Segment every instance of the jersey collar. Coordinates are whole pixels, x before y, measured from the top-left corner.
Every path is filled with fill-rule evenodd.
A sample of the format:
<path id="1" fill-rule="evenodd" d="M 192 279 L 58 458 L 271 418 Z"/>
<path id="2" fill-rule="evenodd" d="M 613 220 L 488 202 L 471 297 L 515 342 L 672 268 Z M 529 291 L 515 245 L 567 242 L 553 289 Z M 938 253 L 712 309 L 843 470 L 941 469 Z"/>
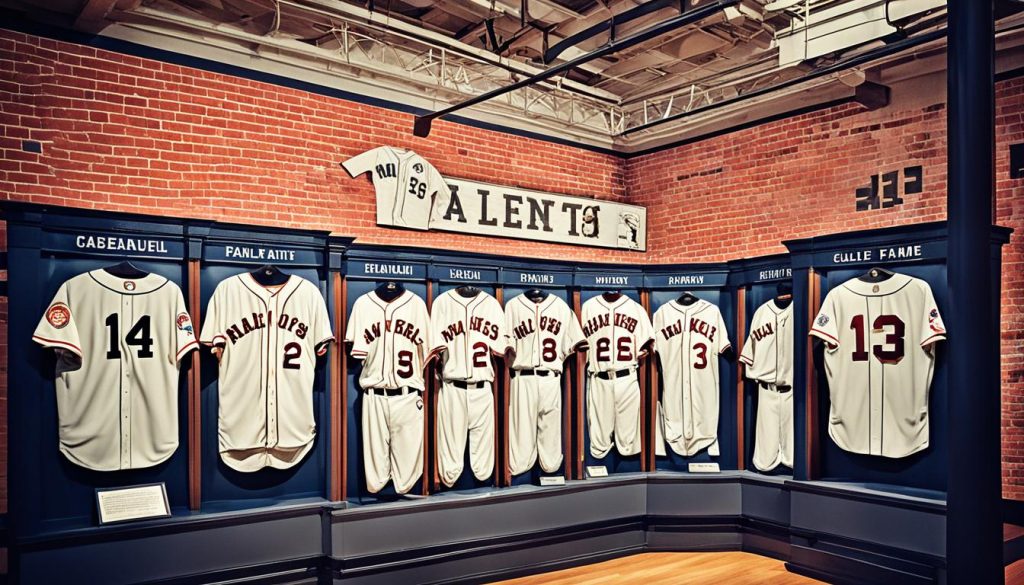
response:
<path id="1" fill-rule="evenodd" d="M 298 278 L 293 275 L 289 275 L 288 279 L 282 286 L 272 289 L 265 287 L 256 281 L 249 272 L 238 275 L 246 288 L 265 301 L 269 301 L 277 297 L 282 297 L 295 288 L 298 284 Z"/>
<path id="2" fill-rule="evenodd" d="M 601 306 L 608 310 L 612 310 L 618 308 L 624 304 L 628 298 L 625 294 L 620 294 L 620 298 L 615 301 L 610 303 L 604 299 L 603 295 L 599 293 L 599 295 L 593 298 L 597 299 Z"/>
<path id="3" fill-rule="evenodd" d="M 911 277 L 903 274 L 896 273 L 887 280 L 877 283 L 866 282 L 857 278 L 850 279 L 842 285 L 846 288 L 857 294 L 864 296 L 883 296 L 891 294 L 903 288 L 911 281 Z"/>
<path id="4" fill-rule="evenodd" d="M 377 306 L 383 310 L 386 310 L 390 308 L 396 307 L 404 303 L 412 293 L 407 288 L 403 293 L 391 301 L 389 302 L 385 301 L 378 296 L 375 291 L 370 291 L 367 295 Z"/>
<path id="5" fill-rule="evenodd" d="M 143 278 L 133 279 L 126 279 L 115 276 L 102 269 L 98 269 L 89 272 L 92 279 L 105 288 L 118 293 L 128 295 L 137 295 L 150 293 L 164 286 L 169 280 L 152 272 Z"/>
<path id="6" fill-rule="evenodd" d="M 773 298 L 766 303 L 772 312 L 777 315 L 782 315 L 788 312 L 792 312 L 793 303 L 791 302 L 787 307 L 783 308 L 779 308 L 775 302 Z"/>
<path id="7" fill-rule="evenodd" d="M 531 309 L 544 309 L 551 305 L 556 297 L 553 294 L 549 293 L 543 301 L 539 303 L 535 303 L 527 297 L 525 293 L 521 293 L 518 297 L 524 305 Z"/>
<path id="8" fill-rule="evenodd" d="M 702 299 L 699 299 L 691 305 L 688 306 L 680 304 L 677 299 L 673 299 L 668 303 L 676 310 L 683 313 L 692 313 L 703 309 L 709 302 Z"/>

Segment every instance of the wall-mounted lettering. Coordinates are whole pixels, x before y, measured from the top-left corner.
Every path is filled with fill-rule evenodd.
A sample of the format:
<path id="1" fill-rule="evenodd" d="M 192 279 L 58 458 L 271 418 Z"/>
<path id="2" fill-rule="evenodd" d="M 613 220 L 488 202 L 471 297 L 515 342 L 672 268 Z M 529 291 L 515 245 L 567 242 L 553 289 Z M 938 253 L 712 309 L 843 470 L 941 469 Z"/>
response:
<path id="1" fill-rule="evenodd" d="M 777 269 L 766 269 L 758 271 L 758 280 L 761 281 L 785 279 L 792 277 L 792 268 L 779 268 Z"/>
<path id="2" fill-rule="evenodd" d="M 82 250 L 132 252 L 152 254 L 169 254 L 165 241 L 150 239 L 113 236 L 92 236 L 80 235 L 75 238 L 75 247 Z"/>
<path id="3" fill-rule="evenodd" d="M 873 175 L 870 179 L 870 185 L 856 189 L 856 211 L 862 211 L 883 208 L 890 208 L 904 203 L 903 195 L 917 194 L 923 192 L 923 169 L 920 165 L 903 168 L 901 177 L 901 171 L 895 170 Z"/>
<path id="4" fill-rule="evenodd" d="M 406 264 L 392 264 L 374 263 L 366 262 L 364 265 L 364 274 L 369 275 L 396 276 L 414 276 L 413 266 Z"/>
<path id="5" fill-rule="evenodd" d="M 280 262 L 294 262 L 296 259 L 296 251 L 284 249 L 264 248 L 257 248 L 242 246 L 238 246 L 226 245 L 224 254 L 225 258 L 230 259 L 253 260 L 262 260 Z"/>

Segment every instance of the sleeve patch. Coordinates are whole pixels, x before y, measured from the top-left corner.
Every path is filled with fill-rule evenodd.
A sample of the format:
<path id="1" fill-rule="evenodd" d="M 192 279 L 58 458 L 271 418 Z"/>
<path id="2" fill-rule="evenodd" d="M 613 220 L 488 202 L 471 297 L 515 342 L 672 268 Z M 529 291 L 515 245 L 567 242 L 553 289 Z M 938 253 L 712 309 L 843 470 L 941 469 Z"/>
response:
<path id="1" fill-rule="evenodd" d="M 829 322 L 829 318 L 826 314 L 821 314 L 816 321 L 816 323 L 819 327 L 823 327 L 827 325 Z"/>
<path id="2" fill-rule="evenodd" d="M 178 330 L 184 331 L 190 334 L 193 334 L 193 327 L 191 323 L 189 315 L 183 312 L 177 315 L 176 320 L 176 325 Z"/>
<path id="3" fill-rule="evenodd" d="M 59 302 L 51 305 L 47 311 L 46 316 L 47 322 L 55 329 L 61 329 L 67 326 L 71 320 L 71 312 L 68 306 L 63 303 Z"/>

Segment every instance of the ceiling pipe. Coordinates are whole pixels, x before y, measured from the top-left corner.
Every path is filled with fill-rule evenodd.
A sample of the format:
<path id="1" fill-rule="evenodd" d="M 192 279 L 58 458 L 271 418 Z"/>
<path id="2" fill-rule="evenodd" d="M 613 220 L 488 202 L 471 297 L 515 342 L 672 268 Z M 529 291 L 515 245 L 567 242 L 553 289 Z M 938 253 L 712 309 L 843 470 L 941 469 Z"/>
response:
<path id="1" fill-rule="evenodd" d="M 503 87 L 479 95 L 438 111 L 414 118 L 413 134 L 418 137 L 425 137 L 429 135 L 433 120 L 508 93 L 546 80 L 589 62 L 647 41 L 671 31 L 700 21 L 740 2 L 740 0 L 720 0 L 668 19 L 659 24 L 652 26 L 569 61 Z"/>
<path id="2" fill-rule="evenodd" d="M 544 51 L 543 59 L 546 64 L 550 63 L 566 50 L 609 30 L 613 26 L 620 26 L 638 18 L 659 10 L 677 5 L 678 0 L 652 0 L 616 15 L 609 19 L 567 37 Z"/>
<path id="3" fill-rule="evenodd" d="M 946 36 L 946 29 L 941 29 L 898 41 L 874 50 L 841 60 L 831 65 L 812 71 L 806 75 L 761 88 L 711 104 L 670 115 L 660 119 L 644 123 L 624 131 L 619 136 L 623 136 L 650 129 L 654 127 L 728 106 L 835 73 L 863 65 L 878 59 L 886 57 L 923 44 L 941 39 Z"/>

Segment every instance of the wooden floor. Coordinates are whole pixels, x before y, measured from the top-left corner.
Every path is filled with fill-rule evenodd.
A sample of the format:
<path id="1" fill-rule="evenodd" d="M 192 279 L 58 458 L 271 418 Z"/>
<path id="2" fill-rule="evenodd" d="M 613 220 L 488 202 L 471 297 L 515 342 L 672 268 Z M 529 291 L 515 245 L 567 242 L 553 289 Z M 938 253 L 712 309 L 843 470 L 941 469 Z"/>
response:
<path id="1" fill-rule="evenodd" d="M 763 584 L 781 585 L 813 584 L 822 582 L 788 572 L 781 561 L 749 553 L 737 552 L 717 552 L 713 553 L 644 553 L 575 568 L 536 575 L 500 582 L 501 585 L 606 585 L 632 583 L 647 585 L 689 585 L 712 584 L 748 585 Z"/>

